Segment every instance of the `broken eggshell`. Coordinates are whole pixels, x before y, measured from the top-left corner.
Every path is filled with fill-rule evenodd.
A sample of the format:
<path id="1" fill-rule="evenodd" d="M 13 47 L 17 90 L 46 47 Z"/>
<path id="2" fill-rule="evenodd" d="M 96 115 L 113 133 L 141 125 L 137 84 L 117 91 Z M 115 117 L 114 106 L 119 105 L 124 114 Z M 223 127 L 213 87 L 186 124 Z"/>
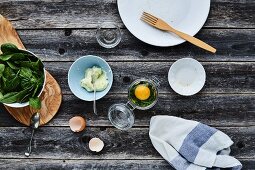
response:
<path id="1" fill-rule="evenodd" d="M 84 118 L 80 116 L 76 116 L 72 118 L 69 120 L 69 125 L 72 131 L 75 132 L 79 132 L 85 129 L 86 123 Z"/>
<path id="2" fill-rule="evenodd" d="M 99 152 L 103 149 L 104 145 L 104 143 L 101 139 L 97 138 L 92 138 L 89 142 L 89 148 L 90 150 L 95 152 Z"/>

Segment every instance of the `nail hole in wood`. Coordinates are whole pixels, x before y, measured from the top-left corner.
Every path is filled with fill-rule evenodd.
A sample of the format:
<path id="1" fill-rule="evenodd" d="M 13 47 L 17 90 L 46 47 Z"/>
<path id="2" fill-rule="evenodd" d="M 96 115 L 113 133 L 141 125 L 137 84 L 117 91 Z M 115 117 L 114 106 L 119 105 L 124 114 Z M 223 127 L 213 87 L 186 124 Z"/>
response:
<path id="1" fill-rule="evenodd" d="M 72 33 L 72 29 L 67 29 L 63 30 L 65 31 L 65 36 L 70 36 Z"/>
<path id="2" fill-rule="evenodd" d="M 83 136 L 82 135 L 81 140 L 83 143 L 88 143 L 90 141 L 91 137 L 89 136 Z"/>
<path id="3" fill-rule="evenodd" d="M 148 51 L 144 50 L 141 51 L 142 56 L 146 56 L 150 53 Z"/>
<path id="4" fill-rule="evenodd" d="M 241 148 L 245 147 L 245 145 L 243 141 L 238 141 L 240 142 L 237 142 L 236 146 L 241 149 Z"/>
<path id="5" fill-rule="evenodd" d="M 125 76 L 124 78 L 123 76 L 123 82 L 125 83 L 129 83 L 131 81 L 130 77 Z"/>
<path id="6" fill-rule="evenodd" d="M 64 163 L 67 161 L 63 160 Z"/>
<path id="7" fill-rule="evenodd" d="M 59 48 L 59 54 L 62 55 L 65 53 L 65 49 L 61 48 Z"/>
<path id="8" fill-rule="evenodd" d="M 100 127 L 100 131 L 105 131 L 106 129 L 106 127 Z"/>

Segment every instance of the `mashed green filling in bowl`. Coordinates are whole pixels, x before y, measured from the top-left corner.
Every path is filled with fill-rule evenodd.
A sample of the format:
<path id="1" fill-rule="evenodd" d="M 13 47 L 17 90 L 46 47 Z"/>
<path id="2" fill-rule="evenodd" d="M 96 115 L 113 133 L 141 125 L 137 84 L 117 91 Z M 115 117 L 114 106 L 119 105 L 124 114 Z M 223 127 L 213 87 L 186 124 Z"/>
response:
<path id="1" fill-rule="evenodd" d="M 91 67 L 93 68 L 87 68 L 85 71 L 85 76 L 81 81 L 80 83 L 82 87 L 86 89 L 89 92 L 93 92 L 95 87 L 96 92 L 97 91 L 102 91 L 106 89 L 109 83 L 108 80 L 108 78 L 105 72 L 102 68 L 95 66 Z"/>

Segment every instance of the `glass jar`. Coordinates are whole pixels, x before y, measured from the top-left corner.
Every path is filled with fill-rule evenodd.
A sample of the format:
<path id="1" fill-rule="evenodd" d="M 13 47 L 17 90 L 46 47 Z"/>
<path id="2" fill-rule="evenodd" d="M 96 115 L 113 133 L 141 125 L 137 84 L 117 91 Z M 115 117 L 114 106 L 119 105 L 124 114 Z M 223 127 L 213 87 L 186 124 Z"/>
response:
<path id="1" fill-rule="evenodd" d="M 126 130 L 132 127 L 134 123 L 135 119 L 134 113 L 133 110 L 135 109 L 142 110 L 146 110 L 151 108 L 157 103 L 158 99 L 158 88 L 160 84 L 159 83 L 158 79 L 155 78 L 151 79 L 142 78 L 136 80 L 129 86 L 128 93 L 128 101 L 126 104 L 122 103 L 114 104 L 109 108 L 108 113 L 108 117 L 111 123 L 117 128 L 122 130 Z"/>

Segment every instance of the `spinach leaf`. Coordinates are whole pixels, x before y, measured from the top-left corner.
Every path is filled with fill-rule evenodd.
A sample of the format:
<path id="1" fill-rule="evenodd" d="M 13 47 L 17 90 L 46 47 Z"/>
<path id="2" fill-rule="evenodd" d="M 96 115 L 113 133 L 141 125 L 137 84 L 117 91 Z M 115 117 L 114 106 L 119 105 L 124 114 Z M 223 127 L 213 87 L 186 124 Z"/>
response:
<path id="1" fill-rule="evenodd" d="M 31 70 L 38 71 L 43 70 L 43 65 L 41 61 L 41 60 L 38 59 L 36 62 L 28 61 L 22 61 L 18 62 L 21 67 L 27 67 L 31 69 Z"/>
<path id="2" fill-rule="evenodd" d="M 43 82 L 44 84 L 43 80 L 44 82 L 44 76 L 43 76 L 38 79 L 37 80 L 37 81 L 34 91 L 32 95 L 32 97 L 36 97 L 42 89 L 43 87 Z"/>
<path id="3" fill-rule="evenodd" d="M 30 99 L 34 90 L 35 86 L 31 86 L 26 89 L 28 89 L 26 94 L 25 94 L 19 97 L 21 98 L 18 99 L 21 103 L 29 101 L 29 97 Z"/>
<path id="4" fill-rule="evenodd" d="M 32 91 L 28 92 L 26 95 L 22 96 L 24 97 L 20 99 L 20 102 L 23 103 L 29 101 L 30 96 L 31 98 Z"/>
<path id="5" fill-rule="evenodd" d="M 7 79 L 13 79 L 16 75 L 14 71 L 9 67 L 6 67 L 3 73 L 3 76 Z"/>
<path id="6" fill-rule="evenodd" d="M 8 60 L 15 61 L 28 60 L 28 56 L 29 56 L 28 54 L 20 53 L 14 53 L 12 54 L 1 54 L 0 56 L 0 60 L 5 61 L 10 61 Z"/>
<path id="7" fill-rule="evenodd" d="M 0 60 L 5 61 L 10 61 L 8 60 L 15 61 L 26 61 L 28 60 L 29 62 L 29 54 L 24 53 L 20 52 L 21 53 L 16 53 L 8 54 L 10 53 L 5 54 L 1 54 L 0 56 Z"/>
<path id="8" fill-rule="evenodd" d="M 35 97 L 39 87 L 39 85 L 37 84 L 32 95 L 32 97 Z"/>
<path id="9" fill-rule="evenodd" d="M 19 103 L 26 102 L 23 100 L 27 94 L 32 92 L 34 87 L 29 87 L 19 92 L 19 95 L 17 97 L 17 102 L 21 102 Z M 27 99 L 26 101 L 28 101 Z"/>
<path id="10" fill-rule="evenodd" d="M 31 69 L 30 69 L 26 67 L 22 67 L 20 70 L 20 73 L 19 73 L 21 77 L 30 79 L 32 77 L 32 73 Z"/>
<path id="11" fill-rule="evenodd" d="M 1 45 L 1 49 L 2 53 L 5 53 L 3 54 L 8 53 L 14 53 L 19 52 L 19 50 L 16 45 L 15 45 L 11 43 L 6 43 Z"/>
<path id="12" fill-rule="evenodd" d="M 33 87 L 29 87 L 31 88 L 27 88 L 19 92 L 11 92 L 4 95 L 0 100 L 0 102 L 9 104 L 10 103 L 21 102 L 21 101 L 27 93 L 29 93 L 32 89 L 33 91 Z"/>
<path id="13" fill-rule="evenodd" d="M 20 78 L 17 73 L 16 75 L 13 79 L 9 80 L 8 79 L 5 81 L 4 82 L 4 87 L 3 88 L 5 92 L 9 92 L 15 90 L 17 90 L 17 88 L 20 84 Z"/>
<path id="14" fill-rule="evenodd" d="M 5 69 L 5 65 L 4 64 L 0 64 L 0 78 L 1 78 Z"/>
<path id="15" fill-rule="evenodd" d="M 13 55 L 14 54 L 1 54 L 0 56 L 0 60 L 5 61 L 9 60 Z"/>
<path id="16" fill-rule="evenodd" d="M 40 78 L 35 77 L 35 75 L 32 75 L 30 78 L 26 77 L 22 77 L 21 82 L 21 87 L 24 89 L 32 86 L 36 87 L 37 85 L 42 86 L 43 84 L 44 77 Z"/>
<path id="17" fill-rule="evenodd" d="M 12 92 L 5 94 L 1 99 L 0 97 L 0 102 L 9 104 L 12 103 L 16 102 L 17 98 L 19 94 L 18 92 Z"/>
<path id="18" fill-rule="evenodd" d="M 36 109 L 40 109 L 41 107 L 41 103 L 39 97 L 34 97 L 36 98 L 30 98 L 29 100 L 29 104 L 32 108 Z"/>
<path id="19" fill-rule="evenodd" d="M 24 89 L 28 87 L 33 86 L 33 85 L 29 78 L 22 78 L 20 83 L 22 84 L 20 84 L 22 89 Z"/>
<path id="20" fill-rule="evenodd" d="M 2 75 L 2 80 L 1 84 L 2 84 L 6 81 L 8 80 L 3 76 Z M 1 88 L 0 90 L 2 90 Z"/>
<path id="21" fill-rule="evenodd" d="M 21 52 L 20 53 L 16 53 L 12 54 L 12 57 L 8 60 L 15 61 L 23 61 L 26 60 L 24 61 L 29 60 L 28 56 L 29 58 L 29 55 Z"/>
<path id="22" fill-rule="evenodd" d="M 8 61 L 6 62 L 10 68 L 14 70 L 18 70 L 19 68 L 12 62 Z"/>

